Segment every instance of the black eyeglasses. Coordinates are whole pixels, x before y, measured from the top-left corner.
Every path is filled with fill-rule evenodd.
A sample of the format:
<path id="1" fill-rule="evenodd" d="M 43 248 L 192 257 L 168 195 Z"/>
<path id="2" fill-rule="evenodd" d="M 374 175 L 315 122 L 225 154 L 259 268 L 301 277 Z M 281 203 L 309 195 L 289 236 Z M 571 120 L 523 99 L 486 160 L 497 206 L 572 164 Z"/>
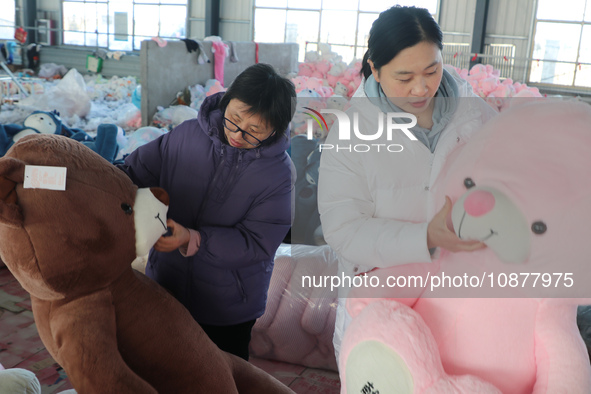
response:
<path id="1" fill-rule="evenodd" d="M 260 140 L 248 132 L 242 129 L 237 125 L 225 117 L 223 119 L 223 126 L 231 132 L 242 132 L 242 137 L 246 142 L 255 147 L 261 145 L 264 141 Z M 275 132 L 274 130 L 267 139 L 271 137 Z"/>

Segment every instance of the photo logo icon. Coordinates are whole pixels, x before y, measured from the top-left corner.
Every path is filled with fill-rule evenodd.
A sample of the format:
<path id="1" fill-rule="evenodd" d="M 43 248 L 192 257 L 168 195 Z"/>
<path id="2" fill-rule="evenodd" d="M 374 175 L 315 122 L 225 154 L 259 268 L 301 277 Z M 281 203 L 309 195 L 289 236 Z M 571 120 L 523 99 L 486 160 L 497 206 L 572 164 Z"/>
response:
<path id="1" fill-rule="evenodd" d="M 322 115 L 317 111 L 309 107 L 303 107 L 303 108 L 312 112 L 313 113 L 303 112 L 313 118 L 319 126 L 322 134 L 328 133 L 328 126 L 326 121 Z M 314 137 L 313 132 L 312 121 L 310 118 L 307 123 L 307 139 L 313 139 Z M 325 132 L 323 129 L 323 123 L 324 124 Z"/>

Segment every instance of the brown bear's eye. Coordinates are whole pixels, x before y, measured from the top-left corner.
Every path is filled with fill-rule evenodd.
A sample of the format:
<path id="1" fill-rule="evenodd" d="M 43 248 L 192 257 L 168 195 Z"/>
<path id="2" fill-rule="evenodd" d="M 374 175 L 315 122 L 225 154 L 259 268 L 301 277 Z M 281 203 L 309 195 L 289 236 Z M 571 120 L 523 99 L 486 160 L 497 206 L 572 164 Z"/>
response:
<path id="1" fill-rule="evenodd" d="M 531 227 L 532 232 L 539 235 L 545 233 L 547 229 L 547 227 L 545 223 L 541 221 L 537 221 L 533 223 Z"/>
<path id="2" fill-rule="evenodd" d="M 475 186 L 475 185 L 474 181 L 470 178 L 466 178 L 463 183 L 466 188 L 469 189 Z"/>
<path id="3" fill-rule="evenodd" d="M 126 203 L 122 203 L 121 205 L 121 209 L 128 215 L 131 215 L 133 213 L 133 209 L 132 206 Z"/>

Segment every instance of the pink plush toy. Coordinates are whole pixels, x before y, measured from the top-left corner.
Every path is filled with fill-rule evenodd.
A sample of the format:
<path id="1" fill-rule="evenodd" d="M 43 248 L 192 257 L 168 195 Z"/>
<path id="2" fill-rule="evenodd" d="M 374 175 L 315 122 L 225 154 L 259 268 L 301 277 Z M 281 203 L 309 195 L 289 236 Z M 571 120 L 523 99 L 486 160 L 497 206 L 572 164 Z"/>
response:
<path id="1" fill-rule="evenodd" d="M 311 63 L 299 63 L 298 68 L 298 75 L 301 76 L 311 77 L 315 70 L 312 65 Z"/>
<path id="2" fill-rule="evenodd" d="M 352 63 L 348 66 L 350 67 L 354 70 L 356 74 L 359 74 L 361 70 L 362 66 L 362 61 L 356 59 L 352 61 Z"/>
<path id="3" fill-rule="evenodd" d="M 304 75 L 299 75 L 295 77 L 290 80 L 294 83 L 296 93 L 298 93 L 304 89 L 307 88 L 307 82 L 309 77 L 303 76 Z"/>
<path id="4" fill-rule="evenodd" d="M 336 82 L 338 81 L 340 77 L 342 77 L 347 68 L 344 62 L 339 62 L 334 64 L 330 70 L 327 75 L 327 80 L 329 85 L 334 88 L 336 86 Z"/>
<path id="5" fill-rule="evenodd" d="M 508 104 L 507 98 L 513 96 L 513 89 L 512 85 L 503 83 L 496 86 L 496 88 L 485 97 L 486 101 L 498 111 L 503 110 Z"/>
<path id="6" fill-rule="evenodd" d="M 325 60 L 321 60 L 316 63 L 316 71 L 312 76 L 322 79 L 326 78 L 327 74 L 331 68 L 331 64 L 327 61 Z"/>
<path id="7" fill-rule="evenodd" d="M 354 68 L 348 68 L 343 72 L 343 76 L 346 80 L 350 81 L 354 81 L 356 73 L 357 74 L 358 74 L 358 70 L 357 72 Z"/>
<path id="8" fill-rule="evenodd" d="M 466 81 L 469 74 L 469 70 L 465 69 L 461 69 L 457 67 L 453 66 L 452 66 L 458 74 L 462 79 L 466 79 Z"/>
<path id="9" fill-rule="evenodd" d="M 319 93 L 318 90 L 322 85 L 323 87 L 323 83 L 322 79 L 315 77 L 311 77 L 307 79 L 306 83 L 305 88 L 315 91 Z"/>
<path id="10" fill-rule="evenodd" d="M 531 88 L 526 85 L 518 82 L 514 82 L 511 78 L 500 79 L 500 70 L 494 69 L 491 65 L 476 64 L 470 71 L 454 67 L 460 76 L 468 81 L 472 87 L 474 92 L 487 101 L 492 107 L 498 111 L 502 111 L 518 101 L 507 99 L 513 97 L 542 97 L 537 88 Z M 520 94 L 522 90 L 527 90 L 527 92 Z"/>
<path id="11" fill-rule="evenodd" d="M 475 64 L 470 70 L 468 75 L 472 78 L 477 79 L 481 79 L 485 78 L 490 75 L 487 71 L 486 66 L 482 64 Z"/>
<path id="12" fill-rule="evenodd" d="M 206 92 L 206 96 L 209 96 L 219 92 L 222 92 L 226 90 L 218 80 L 214 79 L 211 79 L 206 82 L 206 84 L 204 88 Z"/>
<path id="13" fill-rule="evenodd" d="M 319 87 L 315 90 L 319 93 L 320 97 L 327 98 L 328 98 L 334 95 L 334 92 L 332 87 L 323 85 Z"/>
<path id="14" fill-rule="evenodd" d="M 497 78 L 491 77 L 487 77 L 483 79 L 481 79 L 478 83 L 478 89 L 480 93 L 481 97 L 486 97 L 497 88 L 498 82 L 499 82 Z"/>
<path id="15" fill-rule="evenodd" d="M 302 277 L 313 276 L 317 279 L 326 276 L 337 275 L 337 256 L 328 246 L 288 245 L 278 251 L 268 293 L 268 299 L 265 314 L 259 318 L 253 328 L 250 354 L 253 356 L 293 363 L 304 366 L 336 370 L 336 363 L 332 341 L 336 311 L 336 291 L 332 294 L 329 286 L 314 286 L 310 283 L 302 282 Z"/>
<path id="16" fill-rule="evenodd" d="M 349 97 L 349 87 L 341 82 L 339 81 L 338 81 L 335 86 L 334 90 L 334 94 L 339 95 L 345 97 Z"/>
<path id="17" fill-rule="evenodd" d="M 442 250 L 432 263 L 413 264 L 372 271 L 368 276 L 384 285 L 391 276 L 408 278 L 412 275 L 432 279 L 424 286 L 401 288 L 383 287 L 355 289 L 349 300 L 347 309 L 354 318 L 344 335 L 339 362 L 343 393 L 387 392 L 406 393 L 591 393 L 591 370 L 588 354 L 576 324 L 576 304 L 590 304 L 588 243 L 591 238 L 591 184 L 588 180 L 591 163 L 591 106 L 582 103 L 544 100 L 526 103 L 506 110 L 493 119 L 462 148 L 455 151 L 443 170 L 434 190 L 442 207 L 446 194 L 455 202 L 451 216 L 456 233 L 463 239 L 481 239 L 488 247 L 474 252 L 452 253 Z M 453 278 L 468 275 L 467 286 L 432 287 L 434 278 L 444 274 Z M 551 278 L 541 276 L 534 286 L 535 273 L 548 273 Z M 512 283 L 510 274 L 518 274 Z"/>

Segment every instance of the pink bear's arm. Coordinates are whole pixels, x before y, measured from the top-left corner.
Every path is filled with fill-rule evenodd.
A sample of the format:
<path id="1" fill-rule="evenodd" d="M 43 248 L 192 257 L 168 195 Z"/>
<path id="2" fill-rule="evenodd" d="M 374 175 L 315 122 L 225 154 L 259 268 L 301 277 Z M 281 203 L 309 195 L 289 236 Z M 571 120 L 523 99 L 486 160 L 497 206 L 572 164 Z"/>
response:
<path id="1" fill-rule="evenodd" d="M 577 305 L 567 304 L 560 300 L 546 300 L 541 302 L 537 316 L 535 337 L 536 349 L 537 377 L 533 392 L 534 394 L 547 393 L 591 393 L 591 368 L 588 354 L 576 324 Z"/>

